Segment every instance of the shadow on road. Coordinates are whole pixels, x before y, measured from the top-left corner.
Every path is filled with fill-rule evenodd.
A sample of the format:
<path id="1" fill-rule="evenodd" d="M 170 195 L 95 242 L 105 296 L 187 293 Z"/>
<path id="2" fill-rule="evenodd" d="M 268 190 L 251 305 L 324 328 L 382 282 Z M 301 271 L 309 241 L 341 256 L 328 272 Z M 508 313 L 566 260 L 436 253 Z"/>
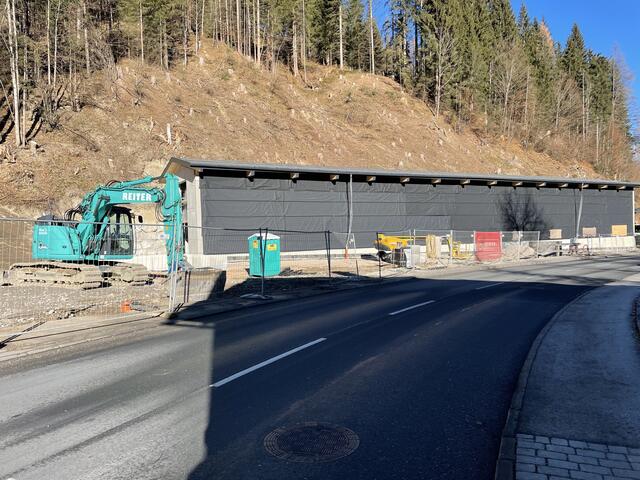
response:
<path id="1" fill-rule="evenodd" d="M 213 329 L 211 351 L 215 353 L 210 371 L 208 424 L 204 433 L 205 457 L 189 474 L 189 480 L 235 478 L 490 478 L 493 474 L 501 432 L 522 363 L 535 336 L 556 311 L 583 291 L 608 281 L 603 269 L 573 261 L 528 269 L 524 274 L 518 266 L 500 269 L 509 280 L 423 279 L 412 277 L 403 282 L 381 283 L 358 289 L 328 291 L 322 295 L 191 320 L 173 320 L 173 326 Z M 275 428 L 312 421 L 324 421 L 349 426 L 360 436 L 360 447 L 353 455 L 331 463 L 293 463 L 274 458 L 264 450 L 264 437 Z M 247 374 L 216 389 L 213 384 L 318 337 L 327 341 Z M 271 279 L 266 293 L 330 284 L 328 279 L 312 279 L 306 284 L 298 279 Z M 616 270 L 618 278 L 637 272 L 636 264 L 621 263 Z M 251 284 L 234 286 L 225 296 L 238 294 L 257 287 L 253 279 Z M 393 314 L 429 299 L 434 304 Z"/>

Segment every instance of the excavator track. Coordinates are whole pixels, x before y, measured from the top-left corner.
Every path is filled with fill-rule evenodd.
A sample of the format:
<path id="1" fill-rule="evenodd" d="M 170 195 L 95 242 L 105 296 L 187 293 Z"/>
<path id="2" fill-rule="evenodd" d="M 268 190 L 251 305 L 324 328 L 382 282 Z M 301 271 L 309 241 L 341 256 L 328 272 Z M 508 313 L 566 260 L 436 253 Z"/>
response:
<path id="1" fill-rule="evenodd" d="M 12 285 L 17 285 L 23 283 L 36 283 L 67 286 L 84 289 L 98 288 L 104 285 L 102 274 L 98 266 L 79 263 L 71 263 L 51 261 L 41 261 L 37 262 L 26 262 L 13 264 L 8 271 L 8 282 Z"/>

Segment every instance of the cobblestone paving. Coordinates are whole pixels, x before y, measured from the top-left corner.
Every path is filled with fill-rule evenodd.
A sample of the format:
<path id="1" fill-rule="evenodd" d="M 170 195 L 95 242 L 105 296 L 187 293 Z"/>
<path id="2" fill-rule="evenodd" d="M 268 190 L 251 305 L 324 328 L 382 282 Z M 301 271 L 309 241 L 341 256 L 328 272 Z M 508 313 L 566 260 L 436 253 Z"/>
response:
<path id="1" fill-rule="evenodd" d="M 568 479 L 585 480 L 640 479 L 640 448 L 608 445 L 583 441 L 527 434 L 517 434 L 516 445 L 516 480 L 549 480 Z"/>

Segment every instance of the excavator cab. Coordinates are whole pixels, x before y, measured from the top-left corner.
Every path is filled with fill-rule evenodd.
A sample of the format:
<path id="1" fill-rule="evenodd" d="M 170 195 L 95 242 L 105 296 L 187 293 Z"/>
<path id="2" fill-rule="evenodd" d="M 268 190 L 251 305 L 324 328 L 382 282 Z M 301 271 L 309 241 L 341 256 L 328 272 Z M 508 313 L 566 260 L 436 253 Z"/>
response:
<path id="1" fill-rule="evenodd" d="M 100 249 L 100 257 L 106 260 L 131 259 L 134 252 L 134 239 L 133 218 L 130 209 L 123 207 L 113 207 L 109 214 L 107 228 L 104 235 Z"/>

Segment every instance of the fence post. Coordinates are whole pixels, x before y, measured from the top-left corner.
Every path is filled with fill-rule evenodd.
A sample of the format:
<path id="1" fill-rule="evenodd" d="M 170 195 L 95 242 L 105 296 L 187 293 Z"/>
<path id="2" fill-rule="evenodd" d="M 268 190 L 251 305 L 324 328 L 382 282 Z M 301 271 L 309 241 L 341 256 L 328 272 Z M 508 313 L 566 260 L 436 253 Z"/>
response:
<path id="1" fill-rule="evenodd" d="M 523 233 L 522 232 L 518 232 L 518 247 L 517 256 L 517 260 L 520 261 L 521 257 L 520 258 L 521 252 L 521 241 Z"/>
<path id="2" fill-rule="evenodd" d="M 482 263 L 478 260 L 477 251 L 476 237 L 476 233 L 475 229 L 472 233 L 473 237 L 473 256 L 477 262 Z"/>
<path id="3" fill-rule="evenodd" d="M 380 240 L 379 232 L 376 232 L 376 241 L 375 243 L 377 252 L 376 253 L 376 254 L 378 258 L 379 276 L 379 280 L 383 279 L 382 278 L 381 271 L 382 265 L 381 263 L 380 246 L 379 242 Z"/>
<path id="4" fill-rule="evenodd" d="M 451 265 L 453 262 L 453 256 L 454 240 L 454 236 L 453 234 L 454 232 L 452 228 L 450 231 L 449 251 L 449 264 Z"/>
<path id="5" fill-rule="evenodd" d="M 177 277 L 176 254 L 176 245 L 177 235 L 176 237 L 177 227 L 175 217 L 172 227 L 172 239 L 170 243 L 170 250 L 168 258 L 168 266 L 170 278 L 169 308 L 170 314 L 174 313 L 175 305 L 175 300 L 177 288 Z"/>
<path id="6" fill-rule="evenodd" d="M 331 242 L 330 238 L 331 236 L 331 232 L 327 230 L 326 232 L 325 230 L 325 243 L 327 255 L 328 273 L 330 281 L 332 279 L 331 260 Z"/>
<path id="7" fill-rule="evenodd" d="M 260 227 L 260 251 L 261 273 L 261 295 L 263 298 L 265 294 L 264 290 L 265 282 L 265 253 L 266 243 L 268 236 L 268 228 L 265 229 L 265 235 L 263 240 L 262 234 L 262 230 Z"/>

